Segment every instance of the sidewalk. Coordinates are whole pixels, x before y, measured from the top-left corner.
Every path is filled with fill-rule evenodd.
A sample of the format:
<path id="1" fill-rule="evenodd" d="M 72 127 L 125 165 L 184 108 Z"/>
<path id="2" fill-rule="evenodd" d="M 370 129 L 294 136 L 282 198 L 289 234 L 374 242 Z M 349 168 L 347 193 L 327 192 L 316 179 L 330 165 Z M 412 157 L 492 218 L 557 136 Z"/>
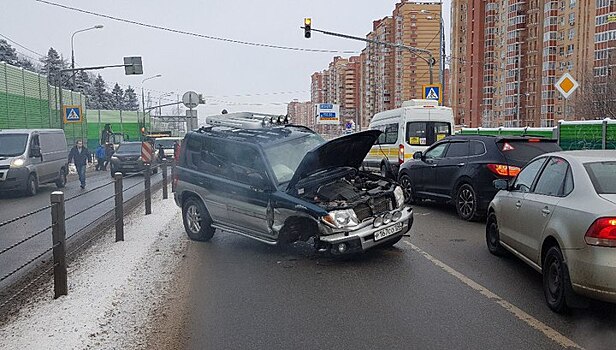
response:
<path id="1" fill-rule="evenodd" d="M 53 276 L 27 304 L 22 306 L 19 313 L 0 329 L 0 349 L 136 349 L 145 348 L 150 325 L 148 321 L 154 316 L 164 300 L 166 294 L 175 288 L 170 282 L 174 277 L 174 271 L 184 257 L 187 240 L 182 227 L 181 211 L 175 204 L 172 198 L 163 201 L 159 191 L 152 200 L 152 215 L 145 216 L 141 206 L 125 219 L 125 241 L 116 243 L 113 228 L 106 232 L 104 237 L 68 266 L 69 295 L 53 300 Z"/>

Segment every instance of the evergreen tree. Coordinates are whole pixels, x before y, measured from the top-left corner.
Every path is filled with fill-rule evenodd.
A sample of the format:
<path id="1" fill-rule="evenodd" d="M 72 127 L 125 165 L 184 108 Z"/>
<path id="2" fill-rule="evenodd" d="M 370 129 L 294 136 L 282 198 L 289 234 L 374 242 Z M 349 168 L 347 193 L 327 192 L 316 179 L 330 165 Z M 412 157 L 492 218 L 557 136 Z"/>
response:
<path id="1" fill-rule="evenodd" d="M 133 111 L 138 111 L 139 109 L 139 104 L 137 96 L 134 89 L 129 85 L 124 92 L 124 107 L 126 110 Z"/>
<path id="2" fill-rule="evenodd" d="M 101 75 L 98 75 L 96 79 L 93 84 L 92 90 L 92 94 L 90 98 L 90 104 L 91 108 L 96 109 L 113 109 L 110 96 L 106 89 L 106 84 L 104 80 Z"/>
<path id="3" fill-rule="evenodd" d="M 17 56 L 16 51 L 6 40 L 2 39 L 0 39 L 0 61 L 3 61 L 9 64 L 16 65 L 17 65 L 18 61 L 18 57 Z"/>
<path id="4" fill-rule="evenodd" d="M 36 72 L 37 70 L 32 61 L 24 57 L 25 58 L 18 58 L 18 60 L 17 65 L 22 68 L 33 72 Z"/>
<path id="5" fill-rule="evenodd" d="M 112 91 L 111 92 L 111 107 L 116 110 L 124 110 L 124 92 L 122 88 L 120 87 L 118 83 L 116 83 Z"/>
<path id="6" fill-rule="evenodd" d="M 48 52 L 47 56 L 44 57 L 40 60 L 43 64 L 43 72 L 48 75 L 49 80 L 52 85 L 56 85 L 58 76 L 61 69 L 66 69 L 67 65 L 66 61 L 61 57 L 56 50 L 51 47 Z M 68 75 L 63 75 L 63 87 L 67 87 L 70 85 L 68 81 Z"/>

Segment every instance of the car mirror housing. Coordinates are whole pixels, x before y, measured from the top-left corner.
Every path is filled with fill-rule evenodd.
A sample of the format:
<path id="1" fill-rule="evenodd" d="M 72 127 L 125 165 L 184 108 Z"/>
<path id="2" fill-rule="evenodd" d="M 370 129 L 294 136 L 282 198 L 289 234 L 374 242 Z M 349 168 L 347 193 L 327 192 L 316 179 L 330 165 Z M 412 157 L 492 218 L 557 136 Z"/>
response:
<path id="1" fill-rule="evenodd" d="M 498 190 L 504 190 L 509 191 L 510 189 L 509 181 L 504 179 L 496 179 L 498 180 L 494 180 L 493 183 L 494 187 Z"/>
<path id="2" fill-rule="evenodd" d="M 420 151 L 418 151 L 413 154 L 413 159 L 422 159 L 423 157 L 423 153 Z"/>

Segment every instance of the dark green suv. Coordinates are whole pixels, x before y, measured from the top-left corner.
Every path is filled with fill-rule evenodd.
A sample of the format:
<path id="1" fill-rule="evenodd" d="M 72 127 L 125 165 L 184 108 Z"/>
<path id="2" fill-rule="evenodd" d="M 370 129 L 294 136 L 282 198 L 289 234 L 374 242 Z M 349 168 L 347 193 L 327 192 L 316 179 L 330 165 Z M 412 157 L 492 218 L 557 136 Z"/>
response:
<path id="1" fill-rule="evenodd" d="M 404 191 L 394 181 L 358 170 L 362 161 L 381 132 L 373 130 L 348 135 L 326 142 L 316 133 L 306 127 L 269 123 L 266 117 L 245 113 L 238 113 L 209 118 L 207 123 L 213 125 L 188 133 L 182 143 L 174 180 L 176 184 L 175 201 L 182 209 L 184 226 L 191 239 L 205 241 L 211 239 L 216 229 L 245 236 L 271 245 L 301 241 L 312 242 L 317 250 L 337 254 L 360 252 L 376 246 L 390 246 L 398 242 L 411 227 L 413 220 L 412 210 L 406 202 Z"/>

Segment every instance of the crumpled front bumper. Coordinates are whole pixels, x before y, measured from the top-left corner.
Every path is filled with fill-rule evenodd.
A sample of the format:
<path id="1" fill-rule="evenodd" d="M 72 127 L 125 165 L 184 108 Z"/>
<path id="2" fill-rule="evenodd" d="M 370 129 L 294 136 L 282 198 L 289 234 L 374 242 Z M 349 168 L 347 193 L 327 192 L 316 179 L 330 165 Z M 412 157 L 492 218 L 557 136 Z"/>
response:
<path id="1" fill-rule="evenodd" d="M 390 212 L 393 213 L 396 211 L 401 211 L 402 215 L 399 220 L 380 226 L 376 228 L 373 226 L 374 218 L 363 222 L 356 228 L 349 230 L 340 230 L 328 235 L 321 235 L 319 238 L 319 244 L 321 251 L 326 249 L 337 255 L 352 253 L 362 252 L 372 248 L 397 239 L 408 232 L 411 228 L 413 223 L 413 211 L 410 206 L 406 206 L 401 209 Z M 375 241 L 375 232 L 391 227 L 402 222 L 402 229 L 398 232 L 390 236 Z M 342 254 L 338 249 L 338 246 L 343 243 L 347 246 Z"/>

